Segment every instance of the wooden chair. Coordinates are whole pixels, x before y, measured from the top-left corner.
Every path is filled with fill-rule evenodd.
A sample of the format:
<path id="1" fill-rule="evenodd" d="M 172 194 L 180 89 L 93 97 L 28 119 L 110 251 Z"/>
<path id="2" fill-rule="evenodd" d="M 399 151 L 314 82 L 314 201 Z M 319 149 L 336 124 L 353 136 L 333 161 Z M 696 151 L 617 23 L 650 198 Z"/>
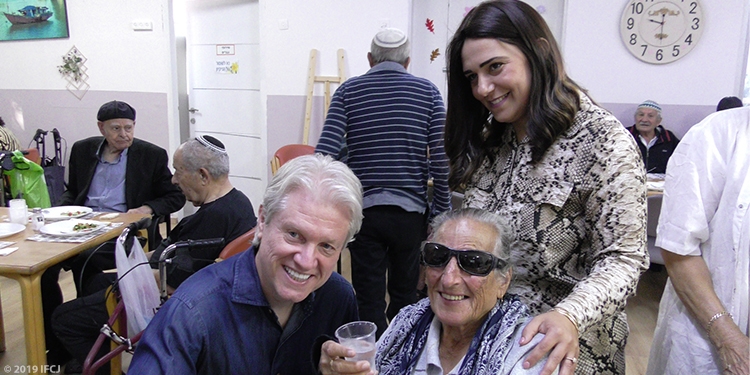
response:
<path id="1" fill-rule="evenodd" d="M 315 152 L 315 148 L 312 146 L 304 144 L 290 144 L 281 147 L 276 151 L 272 160 L 271 161 L 271 170 L 273 175 L 275 175 L 278 169 L 284 164 L 290 160 L 299 156 L 312 154 Z"/>
<path id="2" fill-rule="evenodd" d="M 662 194 L 647 196 L 647 244 L 648 250 L 651 260 L 651 264 L 656 264 L 663 265 L 665 264 L 659 247 L 655 246 L 656 230 L 658 223 L 662 202 Z"/>
<path id="3" fill-rule="evenodd" d="M 34 148 L 29 148 L 31 149 L 21 150 L 24 157 L 37 164 L 41 165 L 42 159 L 38 149 Z"/>
<path id="4" fill-rule="evenodd" d="M 250 248 L 255 235 L 256 228 L 252 228 L 252 229 L 242 235 L 238 237 L 228 244 L 227 244 L 219 255 L 219 258 L 215 260 L 218 262 L 227 259 L 244 251 Z"/>

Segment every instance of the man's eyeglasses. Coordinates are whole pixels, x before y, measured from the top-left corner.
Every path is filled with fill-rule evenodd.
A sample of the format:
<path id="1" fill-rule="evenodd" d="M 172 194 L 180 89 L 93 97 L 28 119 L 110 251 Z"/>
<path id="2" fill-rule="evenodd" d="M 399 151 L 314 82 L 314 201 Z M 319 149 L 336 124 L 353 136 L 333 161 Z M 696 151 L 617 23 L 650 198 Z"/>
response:
<path id="1" fill-rule="evenodd" d="M 459 268 L 471 275 L 480 276 L 487 276 L 496 268 L 504 268 L 508 263 L 485 251 L 477 250 L 455 250 L 437 243 L 425 242 L 422 247 L 421 259 L 422 263 L 430 267 L 445 267 L 449 262 L 452 257 L 456 257 Z"/>

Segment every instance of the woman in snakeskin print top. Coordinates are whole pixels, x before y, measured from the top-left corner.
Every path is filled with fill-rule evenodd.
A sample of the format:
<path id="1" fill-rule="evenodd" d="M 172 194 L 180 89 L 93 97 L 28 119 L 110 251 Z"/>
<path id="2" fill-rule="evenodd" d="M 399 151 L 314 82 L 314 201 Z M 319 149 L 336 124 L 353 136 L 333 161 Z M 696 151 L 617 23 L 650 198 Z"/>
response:
<path id="1" fill-rule="evenodd" d="M 516 236 L 511 256 L 517 272 L 508 292 L 519 295 L 535 316 L 524 331 L 521 344 L 526 344 L 536 332 L 544 333 L 545 337 L 527 358 L 529 367 L 549 353 L 542 375 L 559 368 L 562 374 L 625 374 L 624 351 L 628 330 L 624 309 L 627 298 L 634 292 L 639 276 L 649 266 L 646 245 L 645 172 L 640 154 L 632 138 L 616 118 L 595 104 L 574 81 L 567 77 L 556 42 L 541 16 L 526 3 L 510 0 L 495 0 L 482 3 L 467 14 L 448 47 L 448 103 L 444 146 L 451 166 L 449 182 L 453 190 L 465 191 L 464 206 L 487 209 L 509 218 Z"/>

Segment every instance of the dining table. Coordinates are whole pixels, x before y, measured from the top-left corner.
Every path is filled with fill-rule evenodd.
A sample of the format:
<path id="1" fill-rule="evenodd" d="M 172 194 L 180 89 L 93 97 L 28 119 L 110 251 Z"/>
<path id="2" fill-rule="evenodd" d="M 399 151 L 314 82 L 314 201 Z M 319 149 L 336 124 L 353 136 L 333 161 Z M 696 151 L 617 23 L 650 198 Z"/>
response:
<path id="1" fill-rule="evenodd" d="M 48 268 L 87 250 L 118 236 L 126 226 L 149 215 L 134 213 L 121 213 L 110 219 L 105 219 L 105 213 L 95 213 L 91 220 L 108 223 L 102 229 L 85 237 L 81 237 L 80 242 L 62 236 L 58 242 L 53 238 L 40 239 L 40 233 L 34 231 L 31 223 L 26 225 L 26 229 L 14 234 L 0 239 L 0 241 L 15 242 L 9 246 L 19 248 L 8 255 L 0 256 L 0 275 L 16 280 L 20 285 L 23 315 L 27 362 L 30 368 L 38 369 L 37 373 L 46 373 L 49 368 L 46 364 L 46 348 L 41 293 L 41 276 Z M 5 350 L 5 333 L 2 321 L 2 308 L 0 304 L 0 349 Z M 0 207 L 0 221 L 9 217 L 9 208 Z"/>
<path id="2" fill-rule="evenodd" d="M 647 192 L 647 196 L 662 195 L 664 188 L 664 184 L 665 174 L 647 174 L 646 182 Z"/>

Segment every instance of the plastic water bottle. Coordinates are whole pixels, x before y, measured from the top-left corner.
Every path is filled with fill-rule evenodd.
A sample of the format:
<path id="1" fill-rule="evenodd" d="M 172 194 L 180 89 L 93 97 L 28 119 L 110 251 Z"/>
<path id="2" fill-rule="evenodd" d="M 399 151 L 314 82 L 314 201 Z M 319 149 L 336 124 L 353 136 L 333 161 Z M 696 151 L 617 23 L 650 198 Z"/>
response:
<path id="1" fill-rule="evenodd" d="M 41 208 L 34 208 L 33 207 L 31 220 L 34 231 L 39 232 L 41 228 L 45 225 L 45 219 L 43 214 Z"/>

